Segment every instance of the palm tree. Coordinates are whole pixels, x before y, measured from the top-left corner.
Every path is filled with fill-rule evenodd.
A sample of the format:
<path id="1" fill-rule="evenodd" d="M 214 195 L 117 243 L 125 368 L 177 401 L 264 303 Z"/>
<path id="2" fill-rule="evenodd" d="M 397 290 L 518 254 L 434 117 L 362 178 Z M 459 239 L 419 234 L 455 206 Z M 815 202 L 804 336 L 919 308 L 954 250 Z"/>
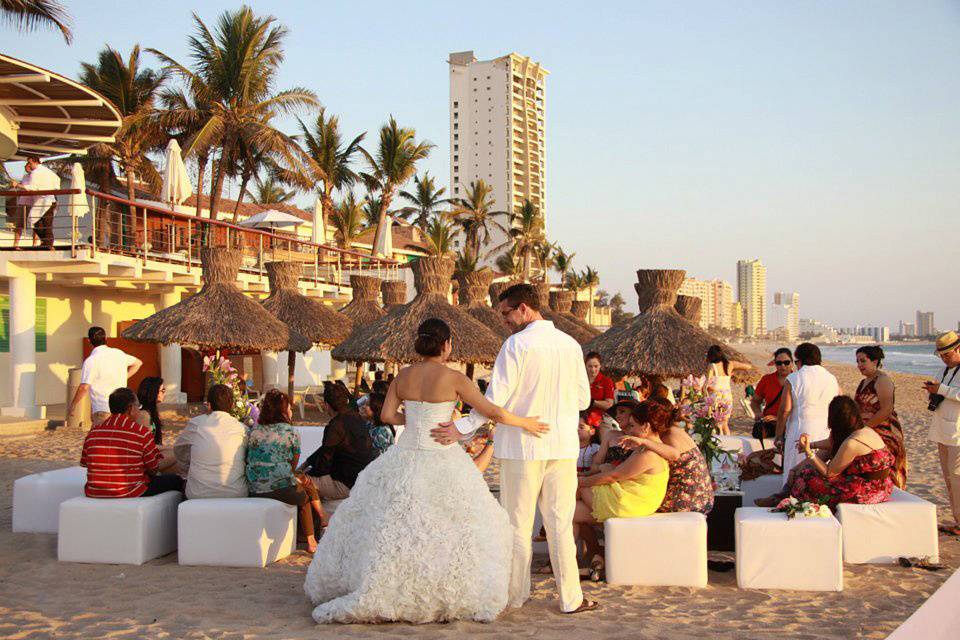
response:
<path id="1" fill-rule="evenodd" d="M 554 263 L 554 252 L 555 248 L 553 244 L 544 240 L 536 245 L 533 252 L 537 260 L 541 272 L 540 279 L 545 282 L 548 281 L 549 270 L 551 269 Z"/>
<path id="2" fill-rule="evenodd" d="M 253 201 L 258 204 L 280 204 L 285 203 L 292 199 L 296 192 L 286 190 L 269 174 L 266 178 L 262 179 L 258 176 L 255 177 L 254 182 L 255 193 L 253 195 Z"/>
<path id="3" fill-rule="evenodd" d="M 347 196 L 336 206 L 331 217 L 331 223 L 334 229 L 334 238 L 338 246 L 344 249 L 350 249 L 353 243 L 363 230 L 363 201 L 357 201 L 355 196 L 352 192 L 348 192 Z"/>
<path id="4" fill-rule="evenodd" d="M 515 279 L 522 279 L 524 272 L 524 267 L 523 260 L 517 251 L 516 246 L 514 246 L 496 258 L 495 265 L 498 271 Z"/>
<path id="5" fill-rule="evenodd" d="M 556 252 L 553 259 L 553 268 L 559 273 L 561 286 L 565 285 L 567 278 L 567 274 L 573 269 L 573 259 L 577 253 L 574 252 L 568 253 L 558 246 L 555 246 Z"/>
<path id="6" fill-rule="evenodd" d="M 411 128 L 401 128 L 392 115 L 389 121 L 381 127 L 377 152 L 373 156 L 365 150 L 361 149 L 369 164 L 368 183 L 375 183 L 381 196 L 380 208 L 377 224 L 377 234 L 384 222 L 393 200 L 399 188 L 415 175 L 417 162 L 426 158 L 435 145 L 425 141 L 416 142 L 416 131 Z"/>
<path id="7" fill-rule="evenodd" d="M 71 45 L 72 39 L 72 32 L 70 28 L 70 17 L 61 3 L 54 0 L 0 0 L 0 18 L 5 22 L 13 23 L 20 31 L 31 31 L 40 26 L 52 27 L 60 31 L 66 43 Z"/>
<path id="8" fill-rule="evenodd" d="M 523 278 L 529 281 L 531 270 L 531 260 L 538 245 L 544 241 L 545 235 L 543 219 L 539 211 L 530 200 L 526 198 L 519 212 L 512 214 L 511 218 L 510 233 L 517 255 L 521 256 L 523 261 Z"/>
<path id="9" fill-rule="evenodd" d="M 126 59 L 116 50 L 108 46 L 99 52 L 96 63 L 81 63 L 80 81 L 100 93 L 116 106 L 122 117 L 122 123 L 114 142 L 98 144 L 86 160 L 81 160 L 89 174 L 107 179 L 100 187 L 108 190 L 112 167 L 108 171 L 104 164 L 114 160 L 126 177 L 129 201 L 135 200 L 136 177 L 143 179 L 157 191 L 162 181 L 148 154 L 162 145 L 165 135 L 156 106 L 161 88 L 167 77 L 165 72 L 142 68 L 140 64 L 140 47 L 136 44 Z"/>
<path id="10" fill-rule="evenodd" d="M 325 109 L 321 106 L 315 119 L 309 126 L 298 118 L 299 134 L 294 137 L 303 149 L 300 171 L 284 167 L 278 174 L 284 182 L 295 184 L 305 190 L 316 189 L 319 197 L 324 225 L 333 209 L 333 191 L 342 192 L 355 184 L 358 178 L 357 173 L 350 166 L 354 158 L 361 149 L 360 144 L 366 133 L 361 133 L 348 143 L 344 142 L 339 126 L 339 120 L 337 116 L 326 114 Z"/>
<path id="11" fill-rule="evenodd" d="M 196 214 L 199 215 L 201 210 L 201 196 L 205 189 L 204 178 L 212 150 L 210 142 L 212 137 L 206 129 L 212 122 L 212 103 L 211 92 L 199 76 L 192 76 L 187 90 L 167 87 L 161 92 L 160 101 L 162 105 L 161 121 L 168 130 L 169 136 L 177 139 L 183 149 L 191 153 L 196 159 L 197 168 L 196 197 Z"/>
<path id="12" fill-rule="evenodd" d="M 454 277 L 458 278 L 478 270 L 479 262 L 477 256 L 468 248 L 466 248 L 456 255 L 454 267 Z"/>
<path id="13" fill-rule="evenodd" d="M 225 177 L 240 168 L 244 145 L 283 161 L 286 167 L 298 170 L 301 166 L 301 152 L 294 141 L 271 125 L 273 117 L 281 113 L 291 113 L 318 104 L 315 94 L 307 89 L 297 88 L 271 93 L 284 57 L 282 43 L 288 31 L 271 16 L 257 17 L 248 6 L 234 11 L 226 11 L 219 17 L 215 30 L 209 27 L 194 13 L 195 33 L 187 39 L 194 67 L 190 69 L 158 50 L 149 50 L 157 55 L 191 87 L 197 82 L 208 88 L 204 96 L 208 101 L 209 117 L 185 154 L 191 154 L 197 145 L 219 147 L 219 155 L 214 162 L 210 198 L 210 216 L 215 218 Z"/>
<path id="14" fill-rule="evenodd" d="M 495 217 L 508 216 L 507 212 L 492 210 L 495 204 L 495 200 L 492 195 L 492 187 L 486 184 L 482 179 L 477 179 L 466 191 L 465 198 L 455 200 L 455 207 L 451 212 L 464 234 L 466 244 L 477 257 L 481 254 L 481 247 L 489 243 L 492 227 L 508 234 L 507 226 L 495 221 Z"/>
<path id="15" fill-rule="evenodd" d="M 600 282 L 599 273 L 590 266 L 588 265 L 585 269 L 582 275 L 584 287 L 589 288 L 590 299 L 589 314 L 589 321 L 593 323 L 594 293 L 594 289 Z"/>
<path id="16" fill-rule="evenodd" d="M 428 253 L 432 256 L 446 256 L 452 253 L 453 249 L 454 233 L 453 226 L 445 216 L 435 216 L 427 223 L 424 233 L 425 238 L 428 249 Z"/>
<path id="17" fill-rule="evenodd" d="M 574 270 L 570 270 L 566 275 L 563 282 L 564 286 L 569 290 L 574 292 L 575 294 L 580 292 L 585 286 L 583 276 Z"/>
<path id="18" fill-rule="evenodd" d="M 406 220 L 413 216 L 413 224 L 420 228 L 425 229 L 432 216 L 440 206 L 451 202 L 450 199 L 441 198 L 445 191 L 444 186 L 438 189 L 435 184 L 434 178 L 426 171 L 422 177 L 414 177 L 415 191 L 411 193 L 407 191 L 400 191 L 399 196 L 413 205 L 400 209 L 400 215 Z"/>

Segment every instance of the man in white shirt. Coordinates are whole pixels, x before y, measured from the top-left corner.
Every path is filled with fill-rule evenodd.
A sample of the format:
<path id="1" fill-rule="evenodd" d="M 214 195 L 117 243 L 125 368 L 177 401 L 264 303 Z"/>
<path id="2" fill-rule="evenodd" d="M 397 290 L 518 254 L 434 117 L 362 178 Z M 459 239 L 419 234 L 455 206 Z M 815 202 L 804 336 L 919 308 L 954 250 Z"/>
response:
<path id="1" fill-rule="evenodd" d="M 14 246 L 19 248 L 19 239 L 21 231 L 26 228 L 31 229 L 35 240 L 39 240 L 42 247 L 53 247 L 53 218 L 56 207 L 56 196 L 51 194 L 32 196 L 21 196 L 18 200 L 17 222 L 14 231 Z M 25 168 L 25 175 L 22 181 L 13 183 L 14 189 L 34 191 L 60 190 L 61 182 L 59 176 L 48 168 L 41 164 L 38 156 L 32 155 L 27 157 Z"/>
<path id="2" fill-rule="evenodd" d="M 513 562 L 509 600 L 511 606 L 521 606 L 530 596 L 533 524 L 538 503 L 546 531 L 552 566 L 560 596 L 561 610 L 567 614 L 596 609 L 597 603 L 583 599 L 573 531 L 573 516 L 576 502 L 579 412 L 590 405 L 590 387 L 579 343 L 540 316 L 540 297 L 531 285 L 521 284 L 509 288 L 501 294 L 498 310 L 515 333 L 505 341 L 497 357 L 485 395 L 492 402 L 518 415 L 533 416 L 550 425 L 550 431 L 538 438 L 518 429 L 496 429 L 494 439 L 494 454 L 500 461 L 500 487 L 501 501 L 515 528 Z M 455 423 L 447 423 L 432 431 L 433 438 L 445 444 L 468 437 L 488 420 L 474 411 Z"/>
<path id="3" fill-rule="evenodd" d="M 234 401 L 232 389 L 224 384 L 212 385 L 208 393 L 209 413 L 191 419 L 174 444 L 174 454 L 182 470 L 186 475 L 185 495 L 189 499 L 246 497 L 248 493 L 245 471 L 247 432 L 245 426 L 229 413 Z"/>
<path id="4" fill-rule="evenodd" d="M 94 348 L 83 363 L 81 371 L 81 382 L 70 404 L 69 414 L 73 415 L 82 398 L 89 394 L 90 398 L 93 426 L 97 426 L 109 417 L 110 411 L 108 400 L 110 395 L 115 389 L 127 387 L 128 381 L 142 366 L 142 361 L 120 350 L 106 345 L 106 334 L 103 328 L 95 326 L 88 330 L 88 339 Z"/>
<path id="5" fill-rule="evenodd" d="M 954 520 L 954 525 L 941 525 L 940 529 L 949 534 L 960 535 L 960 374 L 960 337 L 956 332 L 948 331 L 937 338 L 936 351 L 945 366 L 939 381 L 933 380 L 925 382 L 924 386 L 929 395 L 929 408 L 932 412 L 928 438 L 937 444 L 943 475 Z"/>

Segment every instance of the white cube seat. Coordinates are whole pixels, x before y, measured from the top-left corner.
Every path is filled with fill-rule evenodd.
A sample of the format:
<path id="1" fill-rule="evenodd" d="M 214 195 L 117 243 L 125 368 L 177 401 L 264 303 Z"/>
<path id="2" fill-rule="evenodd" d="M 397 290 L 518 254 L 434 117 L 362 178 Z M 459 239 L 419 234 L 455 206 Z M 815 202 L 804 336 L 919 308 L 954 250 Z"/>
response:
<path id="1" fill-rule="evenodd" d="M 78 497 L 67 500 L 60 505 L 58 545 L 58 560 L 66 562 L 121 564 L 140 564 L 175 551 L 177 547 L 177 507 L 184 495 L 177 491 L 170 491 L 155 496 L 119 499 Z"/>
<path id="2" fill-rule="evenodd" d="M 323 439 L 324 426 L 298 426 L 294 428 L 300 436 L 300 452 L 299 463 L 302 464 L 311 455 L 321 447 Z"/>
<path id="3" fill-rule="evenodd" d="M 660 513 L 640 518 L 613 518 L 605 521 L 605 561 L 606 581 L 612 585 L 631 585 L 705 587 L 708 579 L 707 566 L 707 524 L 704 514 L 687 512 L 683 513 Z"/>
<path id="4" fill-rule="evenodd" d="M 61 503 L 71 498 L 83 496 L 86 479 L 86 468 L 76 466 L 33 474 L 18 479 L 14 482 L 12 528 L 13 532 L 32 532 L 57 533 L 59 524 L 59 512 Z"/>
<path id="5" fill-rule="evenodd" d="M 936 505 L 900 489 L 894 489 L 890 500 L 884 503 L 864 505 L 858 504 L 839 504 L 837 516 L 842 525 L 844 562 L 855 564 L 872 563 L 893 563 L 900 557 L 929 557 L 935 562 L 939 562 L 939 554 Z"/>
<path id="6" fill-rule="evenodd" d="M 842 547 L 841 526 L 833 516 L 826 518 L 800 518 L 788 519 L 784 513 L 773 513 L 769 509 L 744 507 L 735 511 L 736 568 L 738 587 L 752 589 L 783 589 L 813 591 L 842 591 L 843 585 Z"/>
<path id="7" fill-rule="evenodd" d="M 191 499 L 180 504 L 178 523 L 178 563 L 184 565 L 234 566 L 239 567 L 263 567 L 289 555 L 296 549 L 296 507 L 275 500 L 264 498 L 228 498 L 224 499 Z"/>
<path id="8" fill-rule="evenodd" d="M 783 478 L 782 474 L 767 474 L 756 478 L 752 480 L 746 480 L 741 482 L 741 489 L 743 493 L 743 498 L 742 505 L 745 507 L 755 507 L 754 500 L 761 498 L 765 498 L 782 490 Z"/>

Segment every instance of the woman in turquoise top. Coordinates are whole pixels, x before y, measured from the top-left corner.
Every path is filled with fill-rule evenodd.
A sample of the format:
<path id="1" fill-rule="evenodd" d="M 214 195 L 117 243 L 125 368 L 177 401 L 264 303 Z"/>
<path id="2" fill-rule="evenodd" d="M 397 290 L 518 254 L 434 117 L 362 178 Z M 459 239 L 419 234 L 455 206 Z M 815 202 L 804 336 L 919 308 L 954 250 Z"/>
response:
<path id="1" fill-rule="evenodd" d="M 261 401 L 259 422 L 249 430 L 246 457 L 246 474 L 250 497 L 275 499 L 298 507 L 300 533 L 306 540 L 308 552 L 314 553 L 317 545 L 312 510 L 319 510 L 319 499 L 310 483 L 301 484 L 295 474 L 300 454 L 300 438 L 298 432 L 289 424 L 292 419 L 291 405 L 288 396 L 279 390 L 270 390 Z"/>

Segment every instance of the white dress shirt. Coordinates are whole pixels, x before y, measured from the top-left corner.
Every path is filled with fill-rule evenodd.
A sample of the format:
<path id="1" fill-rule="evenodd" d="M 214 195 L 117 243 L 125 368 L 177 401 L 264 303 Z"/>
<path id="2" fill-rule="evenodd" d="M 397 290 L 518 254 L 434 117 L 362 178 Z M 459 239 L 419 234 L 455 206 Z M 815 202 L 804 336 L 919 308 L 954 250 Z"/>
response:
<path id="1" fill-rule="evenodd" d="M 248 493 L 245 471 L 247 432 L 245 426 L 228 413 L 220 411 L 213 412 L 192 418 L 174 444 L 174 454 L 178 462 L 188 470 L 185 492 L 187 498 L 219 498 L 246 497 Z"/>
<path id="2" fill-rule="evenodd" d="M 110 411 L 108 401 L 109 395 L 116 389 L 126 387 L 128 383 L 127 372 L 128 368 L 139 360 L 119 349 L 100 344 L 92 350 L 90 354 L 83 363 L 81 371 L 81 384 L 88 384 L 91 403 L 91 409 L 93 413 Z"/>
<path id="3" fill-rule="evenodd" d="M 26 174 L 21 182 L 21 189 L 33 191 L 54 190 L 60 189 L 61 183 L 59 176 L 41 163 L 31 172 Z M 28 207 L 28 225 L 33 226 L 52 204 L 56 203 L 56 195 L 38 195 L 36 196 L 21 196 L 18 200 L 18 205 L 24 205 Z"/>
<path id="4" fill-rule="evenodd" d="M 521 416 L 536 416 L 550 427 L 550 431 L 538 438 L 519 428 L 502 426 L 496 430 L 494 438 L 494 456 L 501 459 L 536 460 L 577 459 L 579 452 L 578 424 L 580 411 L 590 406 L 590 388 L 580 345 L 568 335 L 556 329 L 551 321 L 540 320 L 532 323 L 505 341 L 496 359 L 485 397 L 491 402 Z M 469 434 L 485 424 L 488 420 L 475 410 L 455 423 L 461 434 Z"/>
<path id="5" fill-rule="evenodd" d="M 950 446 L 960 446 L 960 367 L 951 368 L 943 374 L 941 384 L 936 392 L 945 398 L 932 414 L 928 436 L 931 441 Z"/>

